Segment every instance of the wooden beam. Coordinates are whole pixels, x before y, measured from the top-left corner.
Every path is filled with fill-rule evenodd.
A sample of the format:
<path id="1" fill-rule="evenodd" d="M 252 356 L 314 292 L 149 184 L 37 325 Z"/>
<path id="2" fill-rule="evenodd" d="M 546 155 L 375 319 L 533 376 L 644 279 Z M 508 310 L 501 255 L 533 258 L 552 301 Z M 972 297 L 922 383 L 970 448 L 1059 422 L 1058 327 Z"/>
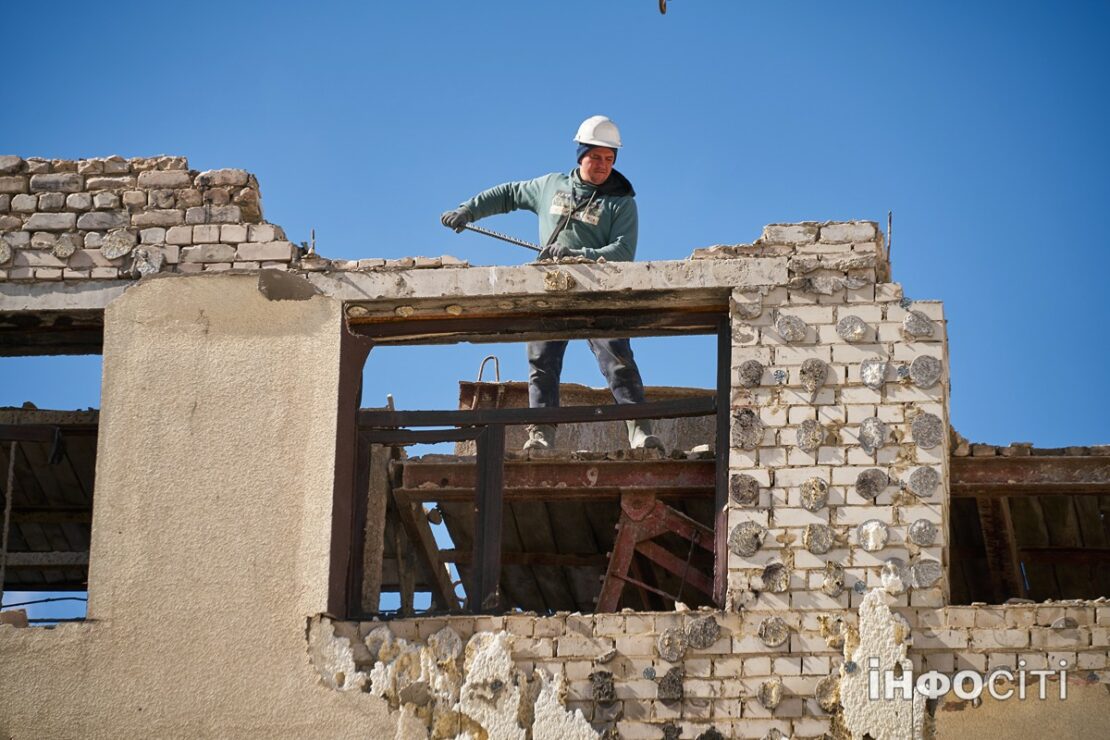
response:
<path id="1" fill-rule="evenodd" d="M 1027 457 L 956 457 L 950 458 L 951 496 L 956 497 L 1072 495 L 1105 494 L 1110 493 L 1110 456 L 1031 456 Z"/>
<path id="2" fill-rule="evenodd" d="M 457 612 L 459 605 L 449 573 L 439 556 L 438 547 L 422 506 L 417 504 L 394 497 L 399 519 L 412 545 L 417 557 L 431 578 L 431 596 L 440 609 Z"/>
<path id="3" fill-rule="evenodd" d="M 983 497 L 977 499 L 980 526 L 984 540 L 987 563 L 992 576 L 991 580 L 994 593 L 993 603 L 1001 603 L 1011 597 L 1027 598 L 1027 590 L 1021 574 L 1015 534 L 1008 499 L 994 497 Z"/>
<path id="4" fill-rule="evenodd" d="M 85 551 L 65 552 L 49 551 L 47 552 L 8 552 L 7 557 L 7 567 L 11 569 L 44 569 L 57 568 L 88 567 L 89 553 Z"/>
<path id="5" fill-rule="evenodd" d="M 703 499 L 711 498 L 713 494 L 712 488 L 698 486 L 659 488 L 648 486 L 636 486 L 620 487 L 616 486 L 573 488 L 552 485 L 538 488 L 513 488 L 503 490 L 503 500 L 512 503 L 535 501 L 552 502 L 560 501 L 595 502 L 619 502 L 622 493 L 650 492 L 665 500 L 698 498 Z M 475 488 L 450 486 L 435 488 L 406 488 L 394 489 L 395 496 L 410 502 L 437 503 L 459 503 L 476 501 Z"/>
<path id="6" fill-rule="evenodd" d="M 1110 548 L 1095 548 L 1039 547 L 1024 547 L 1019 550 L 1021 559 L 1047 564 L 1060 565 L 1084 565 L 1110 563 Z"/>

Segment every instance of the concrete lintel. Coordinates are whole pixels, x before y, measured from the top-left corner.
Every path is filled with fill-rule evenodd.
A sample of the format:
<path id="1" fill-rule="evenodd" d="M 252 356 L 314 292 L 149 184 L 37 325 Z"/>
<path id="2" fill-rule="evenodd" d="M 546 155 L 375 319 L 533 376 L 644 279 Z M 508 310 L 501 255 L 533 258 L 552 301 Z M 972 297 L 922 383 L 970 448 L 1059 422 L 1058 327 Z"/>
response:
<path id="1" fill-rule="evenodd" d="M 634 291 L 669 291 L 679 289 L 692 289 L 777 286 L 788 283 L 787 259 L 783 258 L 745 258 L 743 259 L 558 265 L 536 264 L 448 269 L 420 269 L 389 271 L 311 273 L 308 278 L 324 293 L 346 302 L 389 300 L 442 299 L 449 296 L 462 298 L 522 296 L 529 295 L 542 296 Z M 573 280 L 570 288 L 552 290 L 548 273 L 562 273 Z"/>
<path id="2" fill-rule="evenodd" d="M 0 282 L 0 313 L 60 311 L 102 311 L 107 304 L 119 296 L 128 288 L 137 283 L 133 280 L 106 280 L 102 281 L 40 282 Z"/>

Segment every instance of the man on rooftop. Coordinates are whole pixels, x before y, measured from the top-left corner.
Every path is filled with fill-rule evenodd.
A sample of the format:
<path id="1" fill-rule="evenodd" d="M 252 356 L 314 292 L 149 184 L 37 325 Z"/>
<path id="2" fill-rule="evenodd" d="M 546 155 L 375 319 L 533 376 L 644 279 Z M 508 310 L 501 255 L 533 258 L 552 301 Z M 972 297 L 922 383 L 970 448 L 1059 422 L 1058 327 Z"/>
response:
<path id="1" fill-rule="evenodd" d="M 444 225 L 460 233 L 468 223 L 492 215 L 523 209 L 537 213 L 542 245 L 539 260 L 580 257 L 592 260 L 633 261 L 637 242 L 638 218 L 633 186 L 614 166 L 621 139 L 617 126 L 605 116 L 593 116 L 583 121 L 576 134 L 578 167 L 569 173 L 553 173 L 531 180 L 504 183 L 484 191 L 440 217 Z M 617 404 L 644 402 L 643 384 L 628 338 L 588 339 Z M 528 342 L 529 378 L 529 401 L 532 408 L 559 406 L 559 382 L 567 340 Z M 631 448 L 664 448 L 660 440 L 651 433 L 650 421 L 626 421 Z M 555 446 L 555 425 L 531 425 L 524 449 L 549 449 Z"/>

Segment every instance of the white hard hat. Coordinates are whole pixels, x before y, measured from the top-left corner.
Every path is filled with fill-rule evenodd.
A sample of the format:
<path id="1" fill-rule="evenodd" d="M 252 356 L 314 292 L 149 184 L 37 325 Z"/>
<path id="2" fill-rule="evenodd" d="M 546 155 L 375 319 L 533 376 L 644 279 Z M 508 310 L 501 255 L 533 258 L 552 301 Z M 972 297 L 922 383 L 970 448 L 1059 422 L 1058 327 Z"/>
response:
<path id="1" fill-rule="evenodd" d="M 596 115 L 588 118 L 581 124 L 574 139 L 576 143 L 617 149 L 622 146 L 619 129 L 607 116 Z"/>

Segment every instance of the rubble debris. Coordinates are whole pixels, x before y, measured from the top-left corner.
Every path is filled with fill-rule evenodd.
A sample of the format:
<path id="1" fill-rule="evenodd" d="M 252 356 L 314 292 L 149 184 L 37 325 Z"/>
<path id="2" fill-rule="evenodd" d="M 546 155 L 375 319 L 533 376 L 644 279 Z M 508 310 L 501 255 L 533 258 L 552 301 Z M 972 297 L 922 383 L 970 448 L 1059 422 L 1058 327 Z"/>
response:
<path id="1" fill-rule="evenodd" d="M 612 673 L 605 671 L 596 671 L 589 674 L 589 679 L 591 684 L 592 696 L 595 702 L 602 704 L 613 704 L 616 700 L 616 696 Z"/>

